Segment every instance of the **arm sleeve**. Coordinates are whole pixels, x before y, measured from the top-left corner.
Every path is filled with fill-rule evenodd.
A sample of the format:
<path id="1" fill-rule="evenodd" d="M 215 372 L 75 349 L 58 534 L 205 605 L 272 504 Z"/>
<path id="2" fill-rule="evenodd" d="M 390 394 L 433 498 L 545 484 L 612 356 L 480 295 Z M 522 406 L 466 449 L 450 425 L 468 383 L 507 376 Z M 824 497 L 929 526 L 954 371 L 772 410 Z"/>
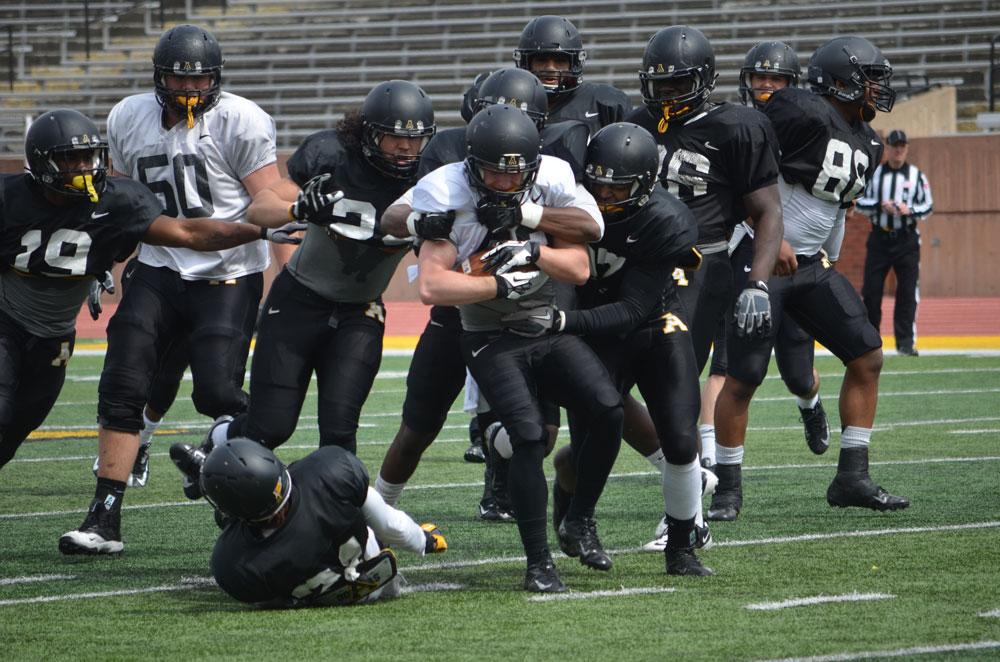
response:
<path id="1" fill-rule="evenodd" d="M 838 212 L 829 236 L 822 246 L 826 252 L 830 261 L 835 262 L 839 260 L 839 254 L 845 233 L 846 208 L 841 208 Z"/>
<path id="2" fill-rule="evenodd" d="M 425 533 L 415 521 L 406 513 L 388 505 L 374 489 L 369 486 L 366 499 L 362 506 L 362 511 L 366 521 L 381 542 L 392 547 L 401 547 L 415 553 L 423 555 L 425 551 L 426 539 Z"/>
<path id="3" fill-rule="evenodd" d="M 918 178 L 917 189 L 911 205 L 912 216 L 914 220 L 921 220 L 930 215 L 933 210 L 933 200 L 931 190 L 927 179 L 924 173 L 920 172 Z"/>
<path id="4" fill-rule="evenodd" d="M 614 334 L 631 330 L 645 319 L 661 299 L 664 287 L 671 275 L 672 268 L 666 266 L 638 265 L 630 268 L 623 277 L 620 300 L 615 302 L 584 310 L 565 310 L 566 322 L 564 332 L 583 335 L 594 334 Z"/>

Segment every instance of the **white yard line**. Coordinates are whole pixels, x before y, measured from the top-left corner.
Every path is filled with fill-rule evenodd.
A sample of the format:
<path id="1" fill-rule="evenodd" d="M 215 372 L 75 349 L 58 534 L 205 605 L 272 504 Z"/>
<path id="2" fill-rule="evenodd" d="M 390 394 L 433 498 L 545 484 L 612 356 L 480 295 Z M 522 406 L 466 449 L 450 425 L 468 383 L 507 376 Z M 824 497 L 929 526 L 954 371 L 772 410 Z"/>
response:
<path id="1" fill-rule="evenodd" d="M 745 610 L 770 611 L 797 607 L 831 603 L 872 601 L 896 598 L 893 594 L 877 593 L 861 593 L 853 592 L 848 594 L 832 596 L 821 595 L 817 596 L 800 598 L 793 598 L 775 602 L 763 602 L 744 605 Z"/>
<path id="2" fill-rule="evenodd" d="M 447 591 L 461 590 L 466 587 L 461 584 L 442 582 L 434 582 L 430 583 L 409 585 L 411 584 L 403 584 L 400 591 L 402 594 L 428 592 Z"/>
<path id="3" fill-rule="evenodd" d="M 948 434 L 993 434 L 1000 433 L 1000 428 L 994 428 L 990 429 L 962 430 L 952 430 L 948 431 Z"/>
<path id="4" fill-rule="evenodd" d="M 988 618 L 1000 618 L 1000 608 L 992 610 L 978 613 L 977 615 L 981 617 Z"/>
<path id="5" fill-rule="evenodd" d="M 42 575 L 36 575 L 7 578 L 0 578 L 0 586 L 24 584 L 55 581 L 62 581 L 74 579 L 75 575 L 53 574 L 44 574 Z"/>
<path id="6" fill-rule="evenodd" d="M 41 596 L 27 598 L 0 600 L 0 606 L 10 606 L 57 602 L 72 600 L 127 596 L 142 594 L 187 590 L 194 588 L 202 588 L 215 585 L 213 578 L 184 578 L 180 583 L 143 588 L 69 594 Z"/>
<path id="7" fill-rule="evenodd" d="M 583 600 L 599 598 L 615 598 L 639 595 L 659 594 L 675 592 L 675 587 L 646 587 L 644 588 L 624 588 L 616 590 L 605 590 L 582 592 L 569 591 L 565 593 L 536 595 L 528 597 L 528 601 L 535 602 L 548 602 L 572 600 Z"/>
<path id="8" fill-rule="evenodd" d="M 784 658 L 765 660 L 760 662 L 844 662 L 854 660 L 889 657 L 899 657 L 979 650 L 990 650 L 1000 648 L 1000 641 L 979 641 L 974 642 L 940 645 L 933 645 L 884 650 L 863 651 L 805 657 Z"/>

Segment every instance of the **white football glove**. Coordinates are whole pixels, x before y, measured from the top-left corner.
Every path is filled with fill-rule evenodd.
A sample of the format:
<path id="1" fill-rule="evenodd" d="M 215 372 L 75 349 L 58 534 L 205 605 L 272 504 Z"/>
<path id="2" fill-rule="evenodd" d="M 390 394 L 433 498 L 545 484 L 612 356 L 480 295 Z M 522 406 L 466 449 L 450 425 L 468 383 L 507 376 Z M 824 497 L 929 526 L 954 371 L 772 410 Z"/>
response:
<path id="1" fill-rule="evenodd" d="M 101 297 L 104 292 L 111 294 L 115 294 L 115 286 L 113 276 L 110 271 L 105 271 L 102 277 L 95 277 L 95 281 L 91 284 L 87 302 L 89 312 L 93 320 L 96 321 L 102 312 L 102 306 Z"/>
<path id="2" fill-rule="evenodd" d="M 765 281 L 750 281 L 738 297 L 734 309 L 737 336 L 743 337 L 755 335 L 764 336 L 768 334 L 771 328 L 772 320 L 768 289 Z"/>
<path id="3" fill-rule="evenodd" d="M 541 244 L 537 241 L 530 240 L 528 241 L 509 241 L 498 245 L 483 255 L 481 259 L 487 271 L 500 276 L 514 268 L 536 263 L 539 257 Z"/>
<path id="4" fill-rule="evenodd" d="M 276 228 L 262 228 L 262 238 L 273 243 L 280 244 L 291 244 L 296 245 L 302 243 L 302 238 L 293 234 L 304 230 L 308 227 L 308 223 L 294 222 L 290 222 Z"/>

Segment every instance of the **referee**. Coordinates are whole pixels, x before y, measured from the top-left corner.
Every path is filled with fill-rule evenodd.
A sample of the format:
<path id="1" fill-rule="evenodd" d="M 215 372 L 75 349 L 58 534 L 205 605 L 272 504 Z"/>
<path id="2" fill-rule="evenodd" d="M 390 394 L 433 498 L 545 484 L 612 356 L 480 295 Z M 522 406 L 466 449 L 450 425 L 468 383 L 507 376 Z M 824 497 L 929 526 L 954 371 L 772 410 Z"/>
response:
<path id="1" fill-rule="evenodd" d="M 858 208 L 870 217 L 872 229 L 868 239 L 862 291 L 862 297 L 872 324 L 879 330 L 881 319 L 881 307 L 885 278 L 890 268 L 894 269 L 897 282 L 894 315 L 894 331 L 897 353 L 907 356 L 919 356 L 914 346 L 916 313 L 919 296 L 918 284 L 920 249 L 920 237 L 916 222 L 930 215 L 933 205 L 931 190 L 926 177 L 916 166 L 906 162 L 908 147 L 906 134 L 897 128 L 888 134 L 887 161 L 878 167 L 869 182 L 864 196 L 858 200 Z"/>

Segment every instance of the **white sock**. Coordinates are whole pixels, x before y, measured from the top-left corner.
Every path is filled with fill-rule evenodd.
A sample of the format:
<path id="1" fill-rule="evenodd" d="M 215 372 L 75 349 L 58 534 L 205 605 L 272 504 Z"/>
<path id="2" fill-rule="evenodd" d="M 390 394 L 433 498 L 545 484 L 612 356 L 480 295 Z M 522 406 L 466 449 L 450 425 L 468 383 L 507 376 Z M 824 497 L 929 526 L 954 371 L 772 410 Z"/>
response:
<path id="1" fill-rule="evenodd" d="M 701 509 L 701 476 L 700 467 L 696 460 L 684 465 L 666 464 L 662 480 L 662 489 L 664 500 L 665 511 L 670 517 L 680 520 L 685 520 L 697 517 Z"/>
<path id="2" fill-rule="evenodd" d="M 853 426 L 846 426 L 841 435 L 840 448 L 844 449 L 853 448 L 868 448 L 872 432 L 872 428 L 864 428 Z"/>
<path id="3" fill-rule="evenodd" d="M 701 443 L 701 457 L 708 460 L 710 464 L 716 464 L 716 444 L 715 427 L 711 424 L 703 424 L 699 426 L 699 435 Z"/>
<path id="4" fill-rule="evenodd" d="M 374 489 L 388 505 L 395 506 L 401 494 L 405 487 L 406 483 L 390 483 L 384 480 L 380 473 L 376 479 Z"/>
<path id="5" fill-rule="evenodd" d="M 160 421 L 153 421 L 148 418 L 144 409 L 143 414 L 144 429 L 139 432 L 140 441 L 140 445 L 147 446 L 151 443 L 153 435 L 162 422 L 162 418 Z"/>
<path id="6" fill-rule="evenodd" d="M 644 458 L 663 475 L 667 465 L 667 463 L 662 449 L 658 449 L 654 452 Z"/>
<path id="7" fill-rule="evenodd" d="M 744 449 L 743 445 L 733 448 L 719 444 L 717 447 L 717 463 L 721 465 L 740 465 L 743 463 Z"/>
<path id="8" fill-rule="evenodd" d="M 799 408 L 804 409 L 814 409 L 819 401 L 819 394 L 818 392 L 811 398 L 807 399 L 796 397 L 797 404 Z"/>
<path id="9" fill-rule="evenodd" d="M 211 440 L 213 447 L 221 444 L 227 441 L 229 427 L 231 422 L 227 421 L 214 427 L 211 433 Z"/>

